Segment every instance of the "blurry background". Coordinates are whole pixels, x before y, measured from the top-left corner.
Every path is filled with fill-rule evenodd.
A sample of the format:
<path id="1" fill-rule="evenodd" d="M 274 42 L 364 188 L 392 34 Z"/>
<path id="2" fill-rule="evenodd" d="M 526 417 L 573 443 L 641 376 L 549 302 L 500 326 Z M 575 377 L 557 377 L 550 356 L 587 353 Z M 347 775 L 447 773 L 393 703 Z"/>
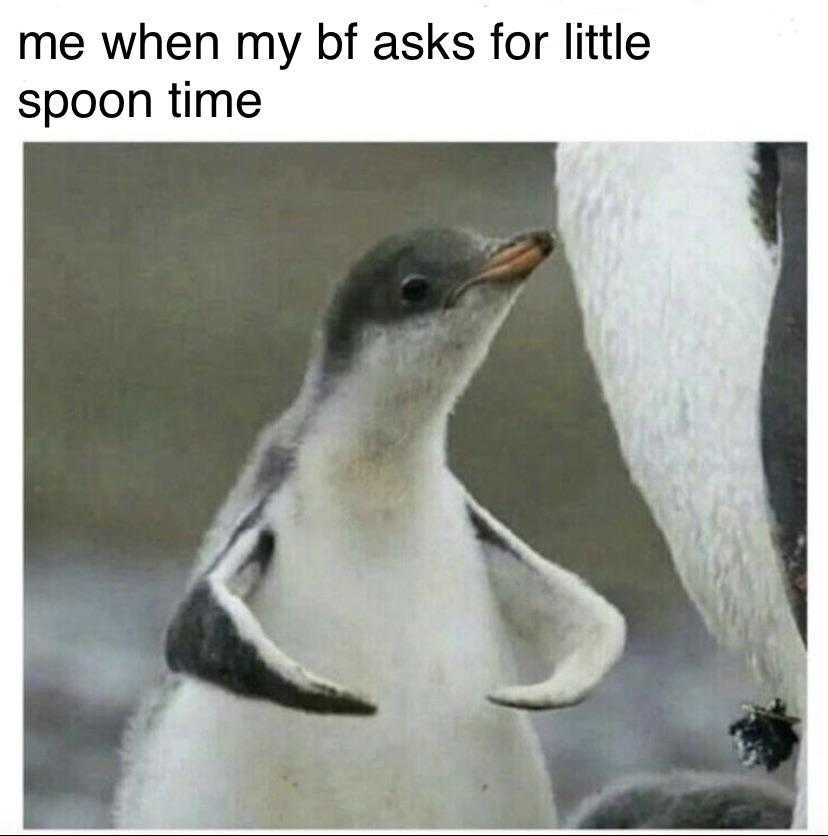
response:
<path id="1" fill-rule="evenodd" d="M 108 808 L 118 771 L 118 747 L 123 723 L 159 667 L 161 632 L 179 594 L 202 533 L 229 488 L 260 427 L 289 404 L 301 380 L 312 330 L 331 283 L 366 248 L 388 233 L 423 224 L 466 225 L 497 235 L 555 223 L 554 162 L 550 145 L 173 145 L 46 144 L 25 146 L 25 401 L 26 405 L 25 710 L 26 826 L 62 828 L 109 825 Z M 537 716 L 562 812 L 608 781 L 634 771 L 686 767 L 740 771 L 726 731 L 743 701 L 760 698 L 739 660 L 715 648 L 676 579 L 662 539 L 629 479 L 582 340 L 580 316 L 564 255 L 561 251 L 531 281 L 451 422 L 451 462 L 473 493 L 531 545 L 589 580 L 625 612 L 631 629 L 626 656 L 593 697 L 578 708 Z M 788 764 L 777 779 L 791 783 Z"/>

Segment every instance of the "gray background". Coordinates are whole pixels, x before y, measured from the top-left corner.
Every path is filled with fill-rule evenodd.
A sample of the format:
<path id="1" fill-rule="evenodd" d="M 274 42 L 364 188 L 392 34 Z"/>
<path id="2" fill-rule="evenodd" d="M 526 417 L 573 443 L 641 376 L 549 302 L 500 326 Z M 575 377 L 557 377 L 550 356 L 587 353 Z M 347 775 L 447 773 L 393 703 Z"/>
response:
<path id="1" fill-rule="evenodd" d="M 160 636 L 202 535 L 263 423 L 288 405 L 301 379 L 312 330 L 329 286 L 363 250 L 388 233 L 423 224 L 464 225 L 497 235 L 554 223 L 553 154 L 550 145 L 64 145 L 27 145 L 25 155 L 25 397 L 26 401 L 25 746 L 26 825 L 46 827 L 105 826 L 118 765 L 117 748 L 123 722 L 159 665 Z M 452 420 L 450 445 L 452 466 L 480 499 L 535 548 L 588 579 L 623 609 L 630 624 L 629 651 L 587 704 L 537 718 L 563 812 L 585 795 L 630 771 L 685 767 L 739 770 L 725 730 L 743 701 L 759 697 L 738 660 L 714 648 L 679 585 L 659 534 L 627 474 L 583 343 L 580 318 L 564 254 L 559 252 L 529 285 Z"/>

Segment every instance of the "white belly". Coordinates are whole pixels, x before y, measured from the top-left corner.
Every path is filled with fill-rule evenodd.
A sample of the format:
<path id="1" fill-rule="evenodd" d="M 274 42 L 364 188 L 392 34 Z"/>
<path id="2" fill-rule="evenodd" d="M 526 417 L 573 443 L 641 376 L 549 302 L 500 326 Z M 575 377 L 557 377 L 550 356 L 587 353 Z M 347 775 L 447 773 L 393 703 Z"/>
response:
<path id="1" fill-rule="evenodd" d="M 135 774 L 132 813 L 121 823 L 136 827 L 553 827 L 557 818 L 538 740 L 526 714 L 489 704 L 484 696 L 495 686 L 516 681 L 511 648 L 488 585 L 483 558 L 465 521 L 459 495 L 436 499 L 427 521 L 408 508 L 403 516 L 390 513 L 359 519 L 318 519 L 289 503 L 278 512 L 278 559 L 250 604 L 266 630 L 285 651 L 315 672 L 368 694 L 380 706 L 376 716 L 355 718 L 313 715 L 236 697 L 195 681 L 185 681 L 178 689 L 145 742 Z"/>
<path id="2" fill-rule="evenodd" d="M 765 336 L 778 274 L 777 253 L 761 239 L 746 208 L 751 202 L 753 147 L 748 144 L 657 143 L 607 144 L 562 144 L 558 151 L 559 225 L 572 266 L 584 318 L 585 337 L 608 404 L 626 462 L 669 545 L 676 568 L 712 633 L 725 644 L 746 651 L 763 685 L 762 701 L 781 696 L 796 715 L 805 711 L 805 649 L 793 619 L 773 537 L 761 451 L 760 402 Z"/>

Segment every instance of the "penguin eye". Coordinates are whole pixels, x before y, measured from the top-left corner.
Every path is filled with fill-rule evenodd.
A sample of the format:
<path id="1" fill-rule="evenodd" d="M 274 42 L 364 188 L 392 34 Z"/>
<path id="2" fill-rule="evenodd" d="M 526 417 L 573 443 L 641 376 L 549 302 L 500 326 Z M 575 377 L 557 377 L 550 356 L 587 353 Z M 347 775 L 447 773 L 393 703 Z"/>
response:
<path id="1" fill-rule="evenodd" d="M 415 304 L 421 302 L 427 298 L 430 290 L 430 285 L 428 280 L 424 277 L 416 273 L 405 278 L 402 283 L 400 289 L 401 295 L 403 300 L 408 303 Z"/>

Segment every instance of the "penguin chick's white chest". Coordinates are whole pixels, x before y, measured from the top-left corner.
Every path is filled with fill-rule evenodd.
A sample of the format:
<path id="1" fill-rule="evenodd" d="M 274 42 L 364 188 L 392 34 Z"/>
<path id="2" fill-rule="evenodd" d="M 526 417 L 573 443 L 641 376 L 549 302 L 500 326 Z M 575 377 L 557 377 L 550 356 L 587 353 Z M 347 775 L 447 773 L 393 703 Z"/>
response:
<path id="1" fill-rule="evenodd" d="M 186 769 L 192 791 L 183 791 L 178 780 L 170 781 L 171 795 L 147 813 L 147 824 L 223 827 L 358 826 L 554 826 L 556 813 L 538 739 L 526 714 L 490 704 L 485 697 L 497 684 L 515 679 L 511 649 L 486 577 L 485 559 L 467 515 L 462 492 L 444 468 L 389 505 L 370 506 L 379 496 L 368 487 L 337 498 L 336 487 L 314 496 L 301 491 L 301 473 L 285 487 L 266 512 L 279 534 L 278 559 L 249 603 L 267 633 L 291 656 L 306 661 L 311 668 L 373 695 L 379 712 L 369 717 L 322 716 L 236 696 L 191 679 L 181 683 L 153 736 L 160 743 L 157 755 L 171 775 Z M 370 497 L 367 504 L 351 501 L 362 493 Z"/>
<path id="2" fill-rule="evenodd" d="M 279 564 L 250 604 L 266 628 L 292 657 L 307 660 L 308 665 L 375 697 L 383 715 L 393 711 L 439 714 L 452 694 L 480 704 L 495 685 L 514 676 L 510 651 L 489 586 L 482 550 L 469 520 L 463 493 L 444 466 L 374 474 L 369 466 L 352 478 L 334 479 L 314 478 L 313 485 L 325 486 L 317 494 L 304 490 L 302 475 L 278 497 L 275 524 L 279 533 Z M 413 706 L 413 690 L 420 691 Z"/>

